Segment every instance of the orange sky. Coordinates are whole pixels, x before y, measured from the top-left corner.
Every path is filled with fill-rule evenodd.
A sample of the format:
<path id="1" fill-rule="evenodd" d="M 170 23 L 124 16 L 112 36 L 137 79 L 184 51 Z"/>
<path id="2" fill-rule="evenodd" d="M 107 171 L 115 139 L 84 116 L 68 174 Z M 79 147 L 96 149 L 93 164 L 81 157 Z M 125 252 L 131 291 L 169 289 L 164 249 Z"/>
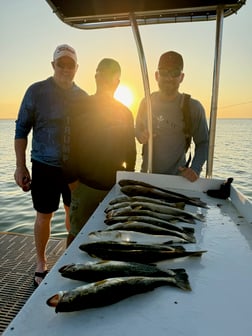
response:
<path id="1" fill-rule="evenodd" d="M 75 80 L 77 84 L 91 94 L 95 91 L 94 74 L 96 66 L 103 57 L 111 57 L 118 60 L 122 68 L 122 75 L 121 82 L 132 90 L 135 99 L 131 110 L 136 113 L 138 105 L 144 93 L 137 51 L 132 31 L 130 27 L 85 31 L 69 27 L 60 21 L 44 0 L 14 0 L 0 4 L 2 16 L 0 23 L 1 34 L 0 38 L 1 50 L 0 118 L 16 118 L 19 106 L 26 89 L 32 83 L 49 77 L 52 73 L 51 62 L 53 51 L 58 44 L 69 43 L 77 50 L 79 67 Z M 176 24 L 164 24 L 139 27 L 148 68 L 151 92 L 157 88 L 154 78 L 154 74 L 159 56 L 167 50 L 176 50 L 184 55 L 185 67 L 185 78 L 180 91 L 189 93 L 203 104 L 209 117 L 211 101 L 215 35 L 215 22 L 205 22 L 204 23 Z M 252 9 L 252 1 L 248 2 L 238 13 L 224 20 L 223 41 L 221 60 L 221 73 L 219 90 L 218 113 L 218 118 L 252 118 L 252 41 L 251 37 L 252 25 L 251 17 Z"/>

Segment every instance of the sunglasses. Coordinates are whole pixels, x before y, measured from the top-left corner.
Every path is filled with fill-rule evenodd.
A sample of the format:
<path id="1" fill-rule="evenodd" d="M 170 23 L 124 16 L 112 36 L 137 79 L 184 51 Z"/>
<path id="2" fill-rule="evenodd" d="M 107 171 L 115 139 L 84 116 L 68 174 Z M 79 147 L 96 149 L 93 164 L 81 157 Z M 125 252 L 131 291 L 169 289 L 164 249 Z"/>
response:
<path id="1" fill-rule="evenodd" d="M 70 70 L 74 70 L 76 66 L 74 63 L 70 63 L 56 62 L 55 65 L 59 68 L 63 70 L 65 69 Z"/>
<path id="2" fill-rule="evenodd" d="M 163 77 L 167 77 L 176 78 L 180 76 L 181 74 L 181 70 L 179 69 L 169 70 L 161 69 L 159 70 L 158 71 L 160 76 Z"/>

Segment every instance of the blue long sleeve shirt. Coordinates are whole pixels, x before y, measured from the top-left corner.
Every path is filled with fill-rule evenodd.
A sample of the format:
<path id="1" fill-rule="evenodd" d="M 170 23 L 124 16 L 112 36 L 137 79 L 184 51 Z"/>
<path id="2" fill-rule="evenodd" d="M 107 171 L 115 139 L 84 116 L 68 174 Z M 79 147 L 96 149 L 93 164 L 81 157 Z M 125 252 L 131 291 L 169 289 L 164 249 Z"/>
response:
<path id="1" fill-rule="evenodd" d="M 22 101 L 16 122 L 15 139 L 27 139 L 29 133 L 32 129 L 32 140 L 31 159 L 46 164 L 59 167 L 62 167 L 62 160 L 64 141 L 63 139 L 66 125 L 66 121 L 70 114 L 73 103 L 82 97 L 87 95 L 84 91 L 74 84 L 71 88 L 66 90 L 61 88 L 57 85 L 52 77 L 48 78 L 48 79 L 32 84 L 27 90 Z"/>

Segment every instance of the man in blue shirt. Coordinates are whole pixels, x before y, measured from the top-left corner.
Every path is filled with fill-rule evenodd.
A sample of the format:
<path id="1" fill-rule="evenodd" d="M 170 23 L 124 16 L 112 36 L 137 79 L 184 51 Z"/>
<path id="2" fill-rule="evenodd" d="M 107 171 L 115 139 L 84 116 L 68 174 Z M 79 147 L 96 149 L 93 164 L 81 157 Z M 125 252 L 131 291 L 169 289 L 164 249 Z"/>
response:
<path id="1" fill-rule="evenodd" d="M 71 46 L 64 44 L 57 47 L 54 53 L 52 62 L 51 62 L 54 72 L 53 76 L 45 80 L 32 84 L 26 92 L 21 105 L 16 122 L 15 139 L 16 169 L 14 174 L 16 183 L 25 191 L 28 191 L 31 183 L 31 192 L 34 208 L 36 211 L 36 218 L 34 228 L 34 233 L 37 258 L 37 265 L 34 280 L 34 285 L 38 286 L 48 272 L 47 267 L 46 248 L 50 233 L 50 225 L 53 214 L 59 207 L 60 197 L 62 194 L 66 216 L 66 226 L 69 230 L 69 208 L 71 200 L 71 194 L 68 186 L 64 181 L 62 171 L 62 166 L 67 150 L 66 146 L 69 129 L 69 114 L 71 107 L 76 100 L 80 100 L 87 95 L 84 91 L 74 84 L 73 80 L 78 68 L 76 52 Z M 26 165 L 26 159 L 27 137 L 32 129 L 32 148 L 31 152 L 32 170 L 31 175 Z"/>
<path id="2" fill-rule="evenodd" d="M 152 173 L 176 175 L 180 174 L 192 182 L 198 179 L 203 166 L 206 160 L 208 151 L 208 128 L 204 109 L 200 102 L 192 98 L 189 99 L 188 114 L 190 121 L 189 134 L 192 138 L 195 145 L 195 149 L 193 159 L 189 168 L 186 164 L 187 138 L 185 133 L 186 122 L 182 108 L 184 95 L 179 92 L 179 88 L 184 78 L 183 67 L 183 59 L 181 55 L 174 51 L 170 51 L 161 55 L 155 77 L 159 90 L 151 94 L 152 121 L 153 129 L 153 148 Z M 149 133 L 147 127 L 146 99 L 143 99 L 139 108 L 136 120 L 136 136 L 138 140 L 143 146 L 142 157 L 143 155 L 142 171 L 146 173 L 148 162 L 148 145 Z"/>

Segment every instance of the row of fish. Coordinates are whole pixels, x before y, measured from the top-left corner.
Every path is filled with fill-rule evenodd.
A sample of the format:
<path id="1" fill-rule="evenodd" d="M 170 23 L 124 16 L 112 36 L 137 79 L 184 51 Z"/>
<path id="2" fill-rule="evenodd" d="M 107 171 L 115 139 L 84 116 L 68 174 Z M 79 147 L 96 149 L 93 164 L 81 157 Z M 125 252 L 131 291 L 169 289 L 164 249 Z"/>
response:
<path id="1" fill-rule="evenodd" d="M 186 203 L 206 208 L 206 204 L 198 199 L 188 197 L 184 195 L 164 190 L 141 182 L 129 180 L 123 180 L 119 182 L 122 192 L 128 196 L 121 196 L 111 201 L 105 210 L 107 229 L 88 233 L 90 241 L 80 244 L 79 248 L 93 257 L 101 259 L 100 261 L 65 265 L 58 270 L 63 277 L 92 283 L 83 285 L 68 291 L 61 291 L 51 297 L 47 301 L 48 306 L 55 307 L 55 312 L 66 312 L 109 305 L 124 299 L 130 296 L 146 292 L 160 286 L 175 286 L 183 290 L 191 290 L 189 280 L 185 269 L 170 269 L 162 270 L 155 263 L 164 260 L 189 256 L 200 256 L 207 251 L 187 251 L 183 246 L 174 244 L 195 243 L 194 228 L 177 225 L 176 222 L 187 222 L 194 225 L 195 220 L 204 221 L 203 215 L 194 214 L 184 210 Z M 139 189 L 145 190 L 138 194 Z"/>
<path id="2" fill-rule="evenodd" d="M 173 269 L 161 270 L 156 266 L 133 262 L 113 261 L 97 261 L 93 262 L 88 262 L 84 264 L 71 264 L 63 266 L 59 270 L 63 277 L 78 280 L 86 281 L 92 283 L 80 286 L 70 291 L 61 291 L 47 300 L 48 306 L 55 307 L 55 312 L 67 312 L 91 308 L 99 307 L 115 303 L 130 296 L 146 292 L 160 286 L 175 286 L 187 291 L 191 289 L 186 271 L 183 269 Z"/>
<path id="3" fill-rule="evenodd" d="M 128 243 L 120 243 L 105 241 L 100 242 L 86 243 L 80 245 L 80 249 L 86 252 L 92 256 L 98 257 L 105 260 L 96 262 L 88 262 L 85 264 L 71 264 L 63 266 L 59 270 L 63 277 L 93 283 L 81 286 L 68 291 L 61 291 L 51 297 L 47 301 L 48 306 L 55 307 L 55 312 L 68 312 L 72 311 L 105 306 L 119 301 L 130 296 L 146 292 L 152 290 L 157 287 L 166 285 L 175 286 L 184 290 L 191 290 L 187 272 L 183 269 L 174 269 L 162 270 L 152 263 L 168 259 L 189 256 L 199 256 L 206 251 L 186 251 L 182 246 L 170 247 L 172 246 Z"/>
<path id="4" fill-rule="evenodd" d="M 106 216 L 105 223 L 109 226 L 107 229 L 89 233 L 89 237 L 93 240 L 108 240 L 135 241 L 133 240 L 154 243 L 164 242 L 175 243 L 195 243 L 194 228 L 181 227 L 177 222 L 184 222 L 195 225 L 196 221 L 204 221 L 204 216 L 201 214 L 196 214 L 185 210 L 185 204 L 184 200 L 188 200 L 188 196 L 172 192 L 176 197 L 176 202 L 171 203 L 164 200 L 145 196 L 120 196 L 111 200 L 105 210 Z M 122 180 L 118 183 L 123 187 L 130 186 L 132 191 L 137 187 L 146 188 L 154 190 L 157 187 L 141 182 L 129 180 Z M 198 198 L 196 202 L 201 202 Z M 193 197 L 192 201 L 196 200 Z"/>
<path id="5" fill-rule="evenodd" d="M 106 216 L 108 219 L 113 217 L 122 216 L 141 215 L 148 214 L 151 216 L 170 221 L 181 221 L 191 223 L 195 223 L 195 219 L 196 220 L 204 221 L 204 217 L 200 214 L 196 214 L 174 207 L 167 205 L 162 205 L 153 203 L 149 201 L 150 202 L 125 202 L 118 205 L 117 209 L 111 209 L 109 206 L 106 210 L 107 214 Z"/>

